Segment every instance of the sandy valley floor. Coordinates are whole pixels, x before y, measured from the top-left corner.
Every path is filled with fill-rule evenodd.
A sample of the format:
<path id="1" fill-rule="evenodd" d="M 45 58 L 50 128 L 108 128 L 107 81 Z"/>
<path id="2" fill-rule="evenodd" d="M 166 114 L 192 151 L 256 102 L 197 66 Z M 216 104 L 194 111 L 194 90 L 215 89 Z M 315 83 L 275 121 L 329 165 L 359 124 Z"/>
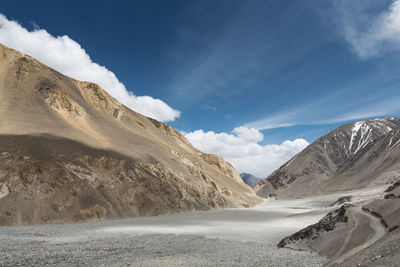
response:
<path id="1" fill-rule="evenodd" d="M 330 210 L 326 207 L 338 198 L 338 193 L 327 196 L 292 200 L 268 200 L 258 207 L 247 209 L 230 209 L 206 212 L 183 213 L 163 216 L 62 225 L 52 225 L 5 227 L 0 228 L 0 266 L 19 265 L 47 265 L 136 266 L 285 266 L 320 266 L 328 261 L 314 253 L 277 248 L 276 244 L 283 238 L 310 224 L 315 223 Z M 363 190 L 359 195 L 372 194 L 377 190 Z"/>

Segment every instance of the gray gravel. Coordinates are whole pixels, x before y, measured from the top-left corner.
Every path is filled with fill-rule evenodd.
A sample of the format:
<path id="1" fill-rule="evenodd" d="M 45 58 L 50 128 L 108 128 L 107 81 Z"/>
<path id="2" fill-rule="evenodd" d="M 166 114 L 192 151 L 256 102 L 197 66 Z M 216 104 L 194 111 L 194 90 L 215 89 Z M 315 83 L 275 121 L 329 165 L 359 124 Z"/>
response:
<path id="1" fill-rule="evenodd" d="M 38 231 L 32 228 L 2 229 L 0 244 L 0 266 L 49 266 L 53 265 L 80 266 L 200 266 L 313 266 L 321 266 L 325 260 L 309 253 L 282 249 L 278 250 L 261 242 L 241 242 L 191 235 L 156 234 L 136 236 L 99 236 L 89 235 L 83 241 L 68 241 L 68 231 L 60 232 L 60 227 L 46 227 L 46 231 Z M 60 241 L 65 237 L 66 241 Z M 35 234 L 29 230 L 34 230 Z"/>
<path id="2" fill-rule="evenodd" d="M 279 249 L 275 246 L 281 238 L 319 220 L 327 211 L 320 205 L 331 202 L 324 196 L 323 200 L 312 201 L 308 200 L 268 201 L 256 208 L 248 209 L 233 209 L 204 212 L 183 213 L 164 216 L 72 224 L 54 225 L 0 227 L 0 266 L 157 266 L 320 266 L 328 261 L 314 253 L 284 249 Z"/>

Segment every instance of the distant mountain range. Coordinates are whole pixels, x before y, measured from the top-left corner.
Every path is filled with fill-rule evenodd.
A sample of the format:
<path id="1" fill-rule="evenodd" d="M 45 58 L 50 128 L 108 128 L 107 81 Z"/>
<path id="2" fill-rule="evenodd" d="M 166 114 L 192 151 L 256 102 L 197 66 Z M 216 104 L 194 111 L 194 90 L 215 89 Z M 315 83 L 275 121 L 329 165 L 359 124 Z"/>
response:
<path id="1" fill-rule="evenodd" d="M 196 149 L 177 131 L 166 124 L 139 114 L 122 105 L 96 84 L 74 80 L 44 65 L 35 59 L 0 44 L 0 225 L 51 223 L 60 223 L 123 217 L 156 215 L 179 211 L 206 210 L 218 208 L 252 206 L 262 201 L 249 186 L 244 184 L 236 170 L 219 156 L 202 153 Z"/>
<path id="2" fill-rule="evenodd" d="M 329 192 L 360 188 L 373 185 L 392 183 L 400 179 L 400 118 L 380 118 L 373 120 L 360 121 L 347 124 L 334 130 L 318 139 L 270 175 L 266 181 L 261 181 L 256 189 L 257 194 L 267 198 L 269 190 L 266 190 L 270 183 L 280 197 L 295 197 L 306 196 Z"/>
<path id="3" fill-rule="evenodd" d="M 259 183 L 262 179 L 262 178 L 255 177 L 254 175 L 247 173 L 241 173 L 240 175 L 243 181 L 243 182 L 252 187 L 253 186 Z"/>

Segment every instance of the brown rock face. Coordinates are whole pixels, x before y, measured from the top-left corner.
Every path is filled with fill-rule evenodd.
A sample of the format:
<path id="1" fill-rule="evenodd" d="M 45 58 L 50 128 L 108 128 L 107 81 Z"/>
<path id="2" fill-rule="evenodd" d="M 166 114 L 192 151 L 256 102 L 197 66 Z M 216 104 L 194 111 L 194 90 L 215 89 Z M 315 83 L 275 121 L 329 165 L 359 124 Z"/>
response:
<path id="1" fill-rule="evenodd" d="M 249 187 L 243 183 L 235 169 L 221 158 L 215 155 L 204 154 L 197 150 L 178 132 L 166 124 L 146 117 L 134 112 L 122 105 L 96 84 L 77 81 L 52 70 L 30 57 L 0 45 L 0 225 L 82 221 L 121 217 L 154 215 L 172 212 L 255 205 L 261 201 Z"/>

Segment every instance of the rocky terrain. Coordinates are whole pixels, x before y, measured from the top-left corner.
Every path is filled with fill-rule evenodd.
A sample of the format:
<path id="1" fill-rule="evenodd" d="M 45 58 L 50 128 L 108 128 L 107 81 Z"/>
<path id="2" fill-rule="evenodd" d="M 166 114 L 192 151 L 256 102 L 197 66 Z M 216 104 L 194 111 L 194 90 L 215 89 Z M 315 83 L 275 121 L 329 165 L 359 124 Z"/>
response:
<path id="1" fill-rule="evenodd" d="M 348 266 L 397 264 L 400 259 L 400 233 L 400 118 L 383 118 L 351 123 L 338 128 L 317 140 L 261 182 L 249 174 L 239 175 L 231 165 L 220 157 L 198 151 L 177 131 L 166 124 L 143 116 L 123 106 L 96 84 L 71 79 L 45 66 L 32 58 L 0 44 L 0 159 L 0 225 L 16 225 L 66 223 L 168 214 L 184 211 L 200 211 L 253 206 L 263 202 L 260 197 L 267 198 L 259 210 L 234 209 L 207 213 L 183 213 L 159 217 L 160 221 L 143 218 L 88 223 L 78 227 L 74 224 L 16 227 L 3 227 L 0 236 L 3 244 L 0 255 L 0 265 L 104 264 L 157 266 L 165 264 L 210 265 L 219 262 L 224 266 L 263 265 L 318 265 L 327 264 Z M 242 181 L 253 185 L 254 191 Z M 363 191 L 360 195 L 355 189 Z"/>
<path id="2" fill-rule="evenodd" d="M 269 193 L 270 183 L 273 189 L 277 189 L 279 197 L 297 197 L 366 187 L 375 185 L 393 183 L 400 179 L 400 118 L 381 118 L 379 119 L 349 123 L 330 132 L 313 143 L 270 175 L 267 179 L 269 183 L 262 181 L 256 188 L 257 195 L 264 196 Z"/>
<path id="3" fill-rule="evenodd" d="M 324 256 L 330 259 L 329 265 L 341 265 L 358 255 L 364 253 L 366 249 L 383 239 L 387 238 L 388 228 L 382 222 L 381 216 L 376 213 L 370 212 L 362 206 L 383 197 L 383 194 L 378 192 L 377 194 L 371 194 L 366 197 L 362 197 L 355 195 L 352 197 L 347 196 L 341 197 L 329 206 L 331 210 L 327 215 L 318 222 L 282 239 L 277 246 L 301 250 L 308 250 L 315 251 Z M 344 202 L 349 202 L 351 203 L 341 204 Z M 394 262 L 387 262 L 388 264 Z"/>
<path id="4" fill-rule="evenodd" d="M 155 215 L 181 211 L 213 209 L 231 207 L 249 207 L 261 202 L 250 187 L 244 184 L 236 170 L 219 156 L 202 153 L 194 148 L 180 133 L 166 124 L 136 113 L 122 105 L 96 84 L 74 80 L 47 67 L 31 57 L 0 45 L 0 133 L 0 225 L 8 225 L 73 222 L 109 218 Z"/>
<path id="5" fill-rule="evenodd" d="M 281 240 L 277 246 L 305 250 L 315 251 L 330 259 L 330 265 L 356 266 L 381 264 L 386 265 L 396 265 L 400 258 L 400 254 L 389 246 L 399 247 L 400 242 L 398 231 L 400 222 L 400 118 L 380 118 L 379 119 L 355 122 L 347 124 L 332 131 L 319 139 L 298 154 L 260 183 L 253 187 L 258 195 L 264 197 L 270 197 L 272 192 L 280 199 L 312 196 L 336 192 L 343 195 L 329 206 L 330 212 L 321 220 Z M 381 188 L 381 186 L 389 188 L 367 198 L 362 198 L 352 194 L 352 190 L 359 188 Z"/>
<path id="6" fill-rule="evenodd" d="M 310 223 L 318 220 L 323 216 L 324 210 L 321 203 L 330 203 L 335 199 L 328 196 L 329 200 L 319 199 L 315 203 L 296 199 L 291 201 L 269 200 L 254 208 L 224 209 L 209 211 L 183 212 L 168 215 L 97 221 L 93 222 L 62 224 L 46 224 L 30 226 L 2 226 L 0 232 L 0 266 L 143 266 L 261 266 L 322 266 L 328 260 L 314 252 L 277 248 L 276 244 L 282 237 L 298 230 Z M 308 214 L 311 208 L 314 214 Z"/>
<path id="7" fill-rule="evenodd" d="M 338 228 L 340 224 L 344 224 L 348 222 L 349 218 L 347 214 L 349 206 L 347 205 L 342 205 L 340 208 L 330 212 L 323 218 L 320 221 L 301 230 L 288 237 L 283 238 L 278 244 L 277 246 L 281 248 L 284 247 L 300 248 L 304 246 L 303 244 L 299 246 L 297 244 L 311 240 L 314 240 L 318 238 L 322 235 L 328 232 L 332 231 L 336 228 Z"/>
<path id="8" fill-rule="evenodd" d="M 259 183 L 262 179 L 254 176 L 254 175 L 247 173 L 241 173 L 240 175 L 244 183 L 252 187 L 253 186 Z"/>
<path id="9" fill-rule="evenodd" d="M 374 266 L 397 266 L 400 261 L 400 233 L 399 229 L 400 223 L 400 199 L 396 192 L 388 191 L 383 199 L 376 199 L 362 206 L 362 209 L 376 217 L 385 228 L 386 234 L 381 238 L 364 249 L 348 258 L 339 265 L 344 266 L 359 266 L 363 265 Z"/>
<path id="10" fill-rule="evenodd" d="M 385 192 L 386 193 L 383 199 L 376 199 L 362 206 L 364 210 L 371 213 L 380 218 L 383 224 L 387 227 L 389 232 L 393 231 L 400 227 L 400 182 L 396 182 L 396 183 L 388 188 Z"/>

